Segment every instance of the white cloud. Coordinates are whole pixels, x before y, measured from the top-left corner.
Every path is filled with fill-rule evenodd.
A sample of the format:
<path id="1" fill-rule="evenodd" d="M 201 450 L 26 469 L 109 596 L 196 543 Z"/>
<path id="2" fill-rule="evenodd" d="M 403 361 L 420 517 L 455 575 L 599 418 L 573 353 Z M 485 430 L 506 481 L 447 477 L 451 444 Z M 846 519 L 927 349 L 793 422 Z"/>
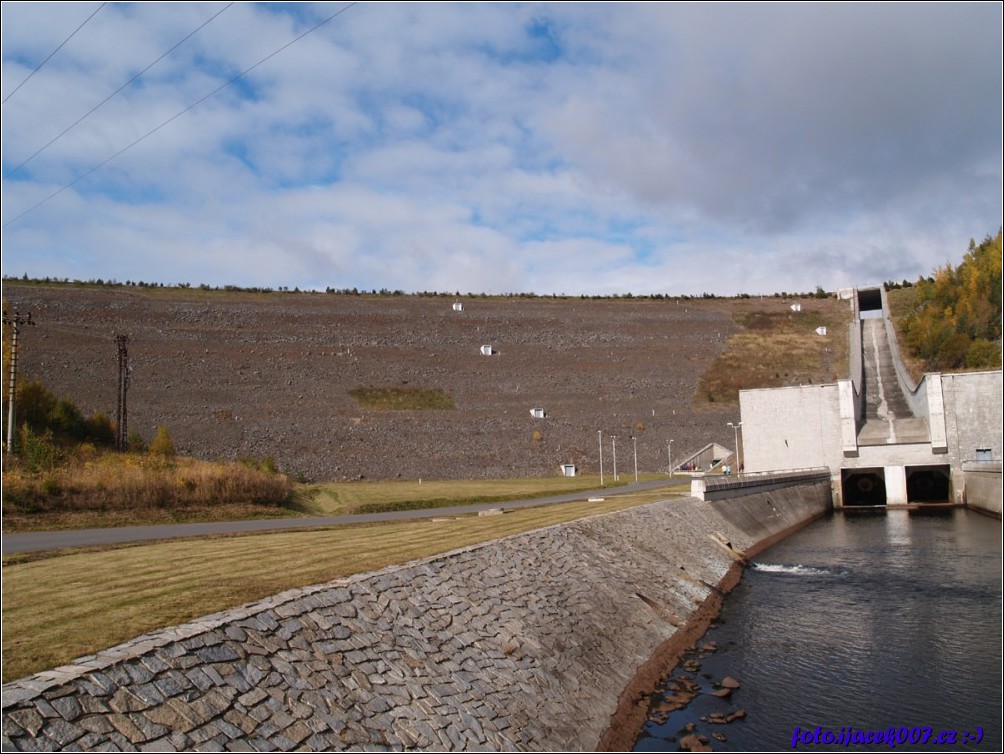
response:
<path id="1" fill-rule="evenodd" d="M 431 4 L 356 5 L 22 218 L 26 210 L 346 5 L 337 3 L 261 5 L 235 4 L 112 101 L 3 182 L 3 273 L 247 285 L 541 293 L 720 293 L 792 291 L 914 277 L 962 254 L 969 237 L 995 232 L 1001 221 L 1001 10 L 999 5 Z M 225 5 L 145 3 L 105 7 L 2 107 L 4 175 Z M 92 5 L 4 3 L 2 93 L 7 94 L 93 10 Z"/>

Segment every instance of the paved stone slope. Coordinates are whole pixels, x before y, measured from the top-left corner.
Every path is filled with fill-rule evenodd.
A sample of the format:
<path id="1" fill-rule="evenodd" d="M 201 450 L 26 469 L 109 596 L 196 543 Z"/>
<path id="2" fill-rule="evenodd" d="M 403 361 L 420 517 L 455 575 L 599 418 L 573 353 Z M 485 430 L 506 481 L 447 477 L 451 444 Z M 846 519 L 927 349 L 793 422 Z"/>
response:
<path id="1" fill-rule="evenodd" d="M 664 502 L 523 534 L 401 566 L 283 594 L 131 642 L 3 687 L 3 751 L 76 749 L 321 750 L 591 750 L 597 745 L 635 672 L 714 590 L 736 560 L 730 546 L 743 551 L 827 509 L 829 492 L 826 484 L 813 496 L 803 487 L 708 504 L 694 499 Z"/>

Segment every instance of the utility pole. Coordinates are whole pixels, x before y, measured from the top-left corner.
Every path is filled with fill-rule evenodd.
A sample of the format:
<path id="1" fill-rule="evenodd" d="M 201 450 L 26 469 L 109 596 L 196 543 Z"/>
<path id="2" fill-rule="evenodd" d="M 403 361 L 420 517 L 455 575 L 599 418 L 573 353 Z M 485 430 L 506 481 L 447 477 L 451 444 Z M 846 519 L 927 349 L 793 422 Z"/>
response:
<path id="1" fill-rule="evenodd" d="M 669 476 L 672 477 L 673 475 L 673 469 L 671 453 L 671 446 L 674 439 L 668 439 L 667 446 L 668 464 L 668 468 Z"/>
<path id="2" fill-rule="evenodd" d="M 115 337 L 118 348 L 118 382 L 117 421 L 117 447 L 119 451 L 126 451 L 128 444 L 127 419 L 127 400 L 126 396 L 129 384 L 129 374 L 127 344 L 128 336 L 120 334 Z"/>
<path id="3" fill-rule="evenodd" d="M 32 320 L 30 312 L 24 319 L 16 308 L 12 319 L 7 311 L 3 311 L 3 324 L 13 327 L 11 350 L 11 366 L 9 388 L 8 424 L 7 431 L 6 456 L 10 455 L 13 449 L 13 433 L 15 413 L 15 402 L 18 344 L 18 337 L 22 325 L 34 326 L 36 323 Z"/>

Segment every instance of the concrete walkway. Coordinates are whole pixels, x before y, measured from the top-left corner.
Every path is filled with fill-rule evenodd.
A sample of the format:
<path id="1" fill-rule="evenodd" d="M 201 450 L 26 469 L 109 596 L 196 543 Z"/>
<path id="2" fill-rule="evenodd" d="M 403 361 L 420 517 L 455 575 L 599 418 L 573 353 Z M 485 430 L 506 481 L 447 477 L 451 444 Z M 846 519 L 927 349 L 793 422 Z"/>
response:
<path id="1" fill-rule="evenodd" d="M 469 514 L 496 508 L 511 509 L 583 501 L 591 497 L 619 495 L 671 486 L 668 479 L 546 497 L 510 501 L 381 513 L 317 517 L 295 517 L 276 519 L 102 528 L 3 534 L 2 539 L 2 551 L 3 555 L 65 548 L 99 546 L 190 537 L 285 530 L 364 523 L 412 520 Z"/>

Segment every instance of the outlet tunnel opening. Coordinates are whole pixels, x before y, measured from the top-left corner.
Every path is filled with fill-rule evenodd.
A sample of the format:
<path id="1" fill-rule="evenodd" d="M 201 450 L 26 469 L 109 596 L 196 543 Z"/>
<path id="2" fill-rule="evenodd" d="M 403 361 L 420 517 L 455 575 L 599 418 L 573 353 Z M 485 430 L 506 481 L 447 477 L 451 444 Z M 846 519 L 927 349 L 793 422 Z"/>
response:
<path id="1" fill-rule="evenodd" d="M 882 506 L 887 504 L 884 469 L 843 469 L 841 473 L 841 486 L 843 505 L 848 506 Z"/>
<path id="2" fill-rule="evenodd" d="M 882 303 L 881 290 L 878 288 L 870 289 L 858 289 L 858 310 L 863 315 L 868 312 L 882 312 Z"/>
<path id="3" fill-rule="evenodd" d="M 945 465 L 938 466 L 906 467 L 907 499 L 909 503 L 940 503 L 951 502 L 951 481 L 950 466 Z"/>

